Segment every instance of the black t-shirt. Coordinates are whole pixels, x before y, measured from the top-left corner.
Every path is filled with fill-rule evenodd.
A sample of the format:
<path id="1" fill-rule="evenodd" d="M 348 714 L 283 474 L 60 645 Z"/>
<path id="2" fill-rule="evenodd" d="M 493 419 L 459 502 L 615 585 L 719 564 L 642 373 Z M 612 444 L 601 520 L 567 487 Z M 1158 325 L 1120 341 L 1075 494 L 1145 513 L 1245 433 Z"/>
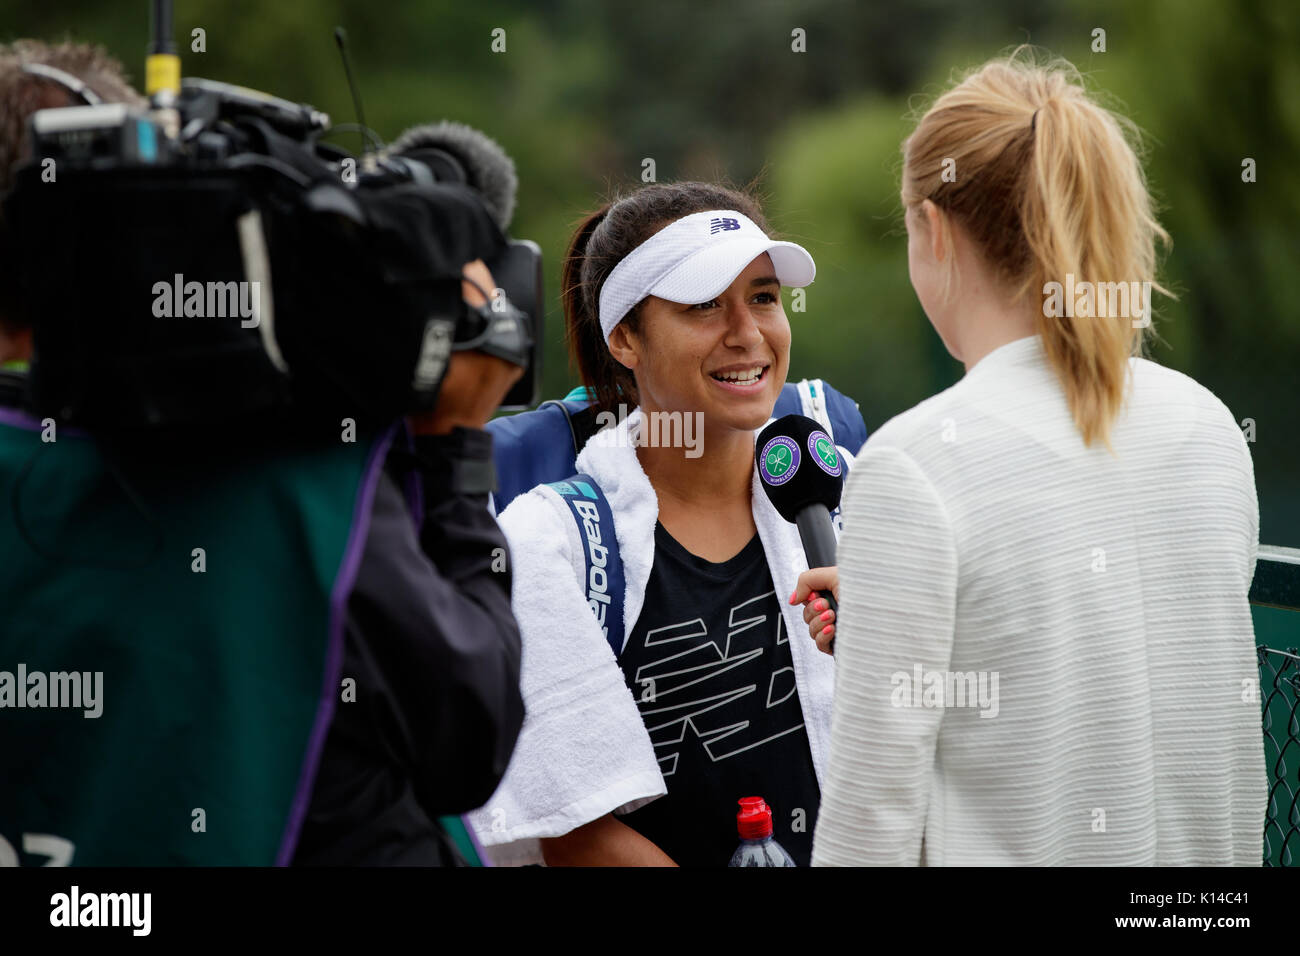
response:
<path id="1" fill-rule="evenodd" d="M 773 810 L 774 836 L 801 867 L 809 864 L 820 797 L 795 680 L 789 638 L 761 543 L 757 534 L 734 558 L 715 564 L 690 553 L 657 522 L 655 559 L 640 616 L 619 660 L 651 739 L 669 792 L 621 818 L 683 866 L 726 866 L 740 841 L 735 824 L 739 798 L 761 795 Z"/>

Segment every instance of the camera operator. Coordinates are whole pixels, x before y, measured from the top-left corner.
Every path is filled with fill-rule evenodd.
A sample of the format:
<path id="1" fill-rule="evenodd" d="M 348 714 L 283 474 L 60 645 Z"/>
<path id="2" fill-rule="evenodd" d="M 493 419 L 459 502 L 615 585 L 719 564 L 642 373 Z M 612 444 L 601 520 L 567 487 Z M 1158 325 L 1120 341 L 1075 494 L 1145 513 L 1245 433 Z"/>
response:
<path id="1" fill-rule="evenodd" d="M 357 702 L 338 705 L 295 859 L 295 864 L 445 864 L 456 860 L 456 850 L 429 829 L 429 816 L 473 810 L 489 799 L 505 771 L 524 716 L 519 684 L 520 642 L 510 605 L 510 572 L 493 570 L 494 549 L 505 548 L 505 539 L 486 505 L 492 471 L 492 437 L 483 427 L 523 369 L 475 351 L 453 353 L 435 410 L 411 420 L 426 512 L 418 543 L 410 536 L 411 517 L 394 480 L 379 483 L 367 543 L 349 609 L 350 629 L 343 673 L 358 676 Z M 479 288 L 493 289 L 493 279 L 481 261 L 466 265 L 463 294 L 471 306 L 485 303 Z M 409 782 L 400 771 L 402 765 L 411 767 Z M 402 470 L 395 455 L 389 471 Z"/>
<path id="2" fill-rule="evenodd" d="M 312 506 L 258 487 L 268 458 L 301 481 L 284 487 L 314 489 L 331 449 L 314 452 L 291 440 L 250 454 L 212 444 L 204 463 L 187 462 L 166 442 L 153 452 L 134 445 L 126 465 L 97 444 L 88 474 L 149 476 L 144 505 L 168 516 L 174 500 L 219 514 L 222 523 L 241 530 L 266 516 L 244 500 L 255 487 L 279 519 L 231 540 L 239 545 L 279 534 L 271 549 L 241 553 L 237 582 L 257 590 L 254 598 L 178 578 L 184 598 L 143 588 L 161 561 L 156 550 L 132 581 L 118 569 L 84 598 L 94 611 L 58 603 L 63 569 L 33 544 L 18 507 L 19 489 L 43 449 L 31 435 L 44 426 L 24 408 L 33 316 L 24 313 L 12 271 L 0 279 L 0 399 L 0 539 L 22 543 L 0 561 L 0 611 L 11 625 L 0 630 L 0 672 L 38 655 L 34 632 L 75 651 L 61 668 L 103 659 L 111 664 L 106 720 L 75 724 L 44 712 L 0 710 L 0 749 L 19 776 L 0 798 L 0 864 L 36 865 L 54 837 L 69 848 L 57 862 L 93 865 L 278 862 L 299 865 L 460 865 L 464 862 L 437 818 L 474 809 L 491 795 L 505 771 L 524 716 L 519 687 L 520 639 L 511 613 L 506 542 L 487 507 L 494 479 L 487 421 L 523 369 L 477 351 L 453 353 L 434 410 L 409 419 L 410 443 L 395 442 L 379 474 L 325 500 L 332 515 L 350 515 L 362 534 L 353 578 L 347 570 L 352 538 L 331 587 L 297 569 L 314 562 Z M 76 105 L 78 83 L 106 102 L 142 103 L 114 62 L 93 46 L 20 41 L 0 48 L 0 196 L 11 188 L 13 165 L 25 155 L 26 119 L 37 109 Z M 342 641 L 317 649 L 314 631 L 284 635 L 284 644 L 309 649 L 287 675 L 281 658 L 240 659 L 250 641 L 236 632 L 294 618 L 309 597 L 318 604 L 343 600 Z M 42 503 L 77 539 L 82 522 L 114 502 L 59 487 Z M 297 702 L 289 715 L 266 688 L 281 679 L 323 689 L 311 714 Z M 463 296 L 470 306 L 482 305 L 495 282 L 477 259 L 464 266 Z M 205 800 L 227 835 L 195 840 L 190 795 Z M 311 728 L 305 739 L 280 732 L 281 715 Z M 133 644 L 153 619 L 161 642 Z M 116 734 L 117 753 L 91 742 L 101 733 Z M 214 659 L 237 672 L 203 673 Z M 249 837 L 259 813 L 272 822 Z M 424 514 L 412 515 L 412 488 Z M 158 608 L 186 609 L 184 620 Z M 186 480 L 215 473 L 197 488 Z M 38 63 L 56 74 L 24 69 Z"/>

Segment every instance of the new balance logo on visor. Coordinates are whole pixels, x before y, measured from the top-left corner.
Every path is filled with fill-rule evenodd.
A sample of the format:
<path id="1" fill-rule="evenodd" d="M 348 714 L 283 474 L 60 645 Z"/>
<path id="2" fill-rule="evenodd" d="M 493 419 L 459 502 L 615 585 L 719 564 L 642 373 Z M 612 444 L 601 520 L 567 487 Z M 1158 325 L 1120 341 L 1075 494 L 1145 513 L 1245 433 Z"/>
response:
<path id="1" fill-rule="evenodd" d="M 606 342 L 616 325 L 641 301 L 651 294 L 675 303 L 699 303 L 719 294 L 716 284 L 720 273 L 735 275 L 761 254 L 768 254 L 779 283 L 800 288 L 813 282 L 816 266 L 806 250 L 794 243 L 771 239 L 749 218 L 735 209 L 713 209 L 687 215 L 665 226 L 617 262 L 600 289 L 599 310 L 601 330 Z"/>

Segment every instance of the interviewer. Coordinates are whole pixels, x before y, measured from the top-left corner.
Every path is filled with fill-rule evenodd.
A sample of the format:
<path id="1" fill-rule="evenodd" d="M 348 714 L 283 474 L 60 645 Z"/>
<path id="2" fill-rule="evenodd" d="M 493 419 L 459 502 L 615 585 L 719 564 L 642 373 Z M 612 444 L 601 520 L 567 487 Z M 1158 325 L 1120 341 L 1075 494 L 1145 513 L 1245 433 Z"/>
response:
<path id="1" fill-rule="evenodd" d="M 1035 65 L 1016 56 L 987 64 L 938 99 L 903 146 L 902 201 L 906 211 L 910 275 L 921 305 L 950 352 L 967 367 L 963 380 L 879 428 L 860 454 L 844 492 L 838 622 L 807 589 L 834 581 L 830 568 L 808 572 L 795 596 L 821 645 L 835 632 L 837 669 L 830 762 L 814 847 L 814 864 L 1259 865 L 1267 794 L 1252 623 L 1247 598 L 1257 552 L 1258 510 L 1250 454 L 1233 416 L 1220 400 L 1189 377 L 1139 357 L 1150 316 L 1142 297 L 1118 316 L 1083 284 L 1154 283 L 1155 240 L 1168 238 L 1155 219 L 1128 121 L 1096 105 L 1069 64 Z M 1053 294 L 1074 289 L 1069 315 Z"/>

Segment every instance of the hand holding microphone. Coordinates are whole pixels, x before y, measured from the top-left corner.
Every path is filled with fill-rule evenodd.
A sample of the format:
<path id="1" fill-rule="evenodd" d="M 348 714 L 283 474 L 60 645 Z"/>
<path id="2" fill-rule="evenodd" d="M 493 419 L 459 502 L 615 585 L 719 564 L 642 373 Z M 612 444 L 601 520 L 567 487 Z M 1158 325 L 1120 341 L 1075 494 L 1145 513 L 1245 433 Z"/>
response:
<path id="1" fill-rule="evenodd" d="M 797 525 L 810 570 L 801 575 L 790 603 L 805 602 L 804 618 L 819 649 L 833 654 L 834 632 L 823 632 L 837 614 L 836 539 L 829 513 L 839 506 L 844 477 L 844 466 L 834 442 L 814 419 L 792 413 L 772 422 L 759 435 L 755 448 L 756 463 L 763 488 L 782 518 Z"/>
<path id="2" fill-rule="evenodd" d="M 790 604 L 804 604 L 803 616 L 812 637 L 821 651 L 833 655 L 833 648 L 838 598 L 838 570 L 836 566 L 813 568 L 799 575 L 796 590 L 789 599 Z"/>

